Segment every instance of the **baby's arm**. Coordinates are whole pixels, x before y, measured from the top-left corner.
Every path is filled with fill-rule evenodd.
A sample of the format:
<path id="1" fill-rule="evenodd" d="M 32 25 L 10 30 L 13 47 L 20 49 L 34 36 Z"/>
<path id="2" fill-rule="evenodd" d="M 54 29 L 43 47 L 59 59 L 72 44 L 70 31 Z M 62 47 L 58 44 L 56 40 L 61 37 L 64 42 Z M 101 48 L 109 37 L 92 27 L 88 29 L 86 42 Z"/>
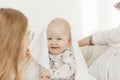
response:
<path id="1" fill-rule="evenodd" d="M 59 68 L 54 68 L 52 70 L 52 79 L 68 79 L 73 75 L 75 71 L 75 67 L 74 58 L 69 55 L 67 55 L 67 57 L 66 55 L 62 61 L 62 63 Z M 55 64 L 57 63 L 56 61 Z M 54 67 L 54 65 L 52 66 Z"/>

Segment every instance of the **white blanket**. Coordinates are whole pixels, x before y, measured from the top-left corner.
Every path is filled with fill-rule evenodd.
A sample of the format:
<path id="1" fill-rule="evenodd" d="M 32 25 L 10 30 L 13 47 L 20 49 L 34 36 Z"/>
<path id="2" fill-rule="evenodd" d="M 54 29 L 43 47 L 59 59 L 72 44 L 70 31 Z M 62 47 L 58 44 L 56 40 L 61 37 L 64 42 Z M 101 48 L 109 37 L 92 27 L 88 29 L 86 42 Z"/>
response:
<path id="1" fill-rule="evenodd" d="M 50 70 L 49 65 L 49 55 L 48 57 L 49 53 L 48 54 L 47 40 L 46 31 L 47 27 L 45 27 L 43 31 L 41 33 L 35 41 L 34 39 L 34 43 L 32 45 L 31 49 L 33 60 L 34 60 L 29 67 L 27 71 L 28 79 L 29 80 L 39 80 L 38 76 L 39 72 L 38 70 L 40 70 L 40 66 L 39 68 L 38 65 L 41 65 L 47 69 Z M 74 34 L 75 31 L 72 30 L 74 30 L 73 28 L 75 27 L 71 27 L 71 33 L 72 45 L 70 46 L 72 50 L 72 52 L 74 56 L 76 65 L 75 80 L 95 80 L 93 77 L 88 74 L 88 71 L 87 66 L 82 54 L 77 42 L 78 42 Z"/>
<path id="2" fill-rule="evenodd" d="M 118 46 L 114 47 L 116 46 L 112 47 L 111 47 L 106 50 L 103 55 L 102 55 L 91 64 L 89 68 L 89 72 L 95 77 L 96 77 L 97 80 L 120 80 L 120 47 Z M 94 54 L 95 56 L 95 53 Z"/>

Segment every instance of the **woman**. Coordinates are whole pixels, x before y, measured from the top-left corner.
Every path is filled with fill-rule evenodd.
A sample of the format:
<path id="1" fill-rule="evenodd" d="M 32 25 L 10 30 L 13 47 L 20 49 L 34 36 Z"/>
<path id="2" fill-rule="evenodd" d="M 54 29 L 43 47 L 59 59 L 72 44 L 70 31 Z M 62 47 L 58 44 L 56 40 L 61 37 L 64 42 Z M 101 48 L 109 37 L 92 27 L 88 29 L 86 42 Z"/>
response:
<path id="1" fill-rule="evenodd" d="M 116 36 L 119 34 L 120 34 L 120 25 L 119 27 L 111 29 L 111 30 L 104 31 L 93 34 L 93 35 L 78 41 L 80 47 L 81 46 L 90 45 L 99 44 L 112 45 L 111 47 L 107 48 L 107 49 L 104 53 L 104 54 L 98 57 L 98 55 L 95 55 L 101 52 L 96 51 L 96 54 L 94 51 L 91 55 L 91 56 L 96 57 L 97 57 L 89 66 L 89 71 L 92 75 L 96 77 L 97 80 L 120 80 L 120 75 L 119 77 L 120 73 L 120 47 L 119 48 L 120 40 L 120 36 Z M 119 10 L 120 10 L 120 3 L 119 1 L 116 5 L 115 3 L 115 8 Z M 94 48 L 98 50 L 99 47 L 96 47 L 98 48 Z M 92 57 L 88 59 L 89 60 L 91 60 Z M 88 60 L 87 62 L 89 62 Z M 116 45 L 118 46 L 115 46 Z"/>
<path id="2" fill-rule="evenodd" d="M 22 75 L 24 70 L 30 59 L 30 53 L 28 47 L 30 43 L 29 33 L 28 29 L 27 25 L 28 27 L 28 21 L 25 15 L 19 11 L 14 9 L 8 8 L 0 8 L 0 80 L 23 80 Z"/>

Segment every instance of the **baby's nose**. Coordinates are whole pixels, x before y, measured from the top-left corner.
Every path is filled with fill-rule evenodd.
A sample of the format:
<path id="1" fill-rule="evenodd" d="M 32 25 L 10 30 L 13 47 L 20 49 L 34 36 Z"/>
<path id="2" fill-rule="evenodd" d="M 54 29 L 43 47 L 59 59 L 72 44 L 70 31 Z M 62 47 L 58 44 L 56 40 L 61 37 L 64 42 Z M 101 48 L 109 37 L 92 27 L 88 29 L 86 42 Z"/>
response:
<path id="1" fill-rule="evenodd" d="M 58 42 L 56 40 L 52 40 L 51 43 L 52 44 L 56 44 Z"/>

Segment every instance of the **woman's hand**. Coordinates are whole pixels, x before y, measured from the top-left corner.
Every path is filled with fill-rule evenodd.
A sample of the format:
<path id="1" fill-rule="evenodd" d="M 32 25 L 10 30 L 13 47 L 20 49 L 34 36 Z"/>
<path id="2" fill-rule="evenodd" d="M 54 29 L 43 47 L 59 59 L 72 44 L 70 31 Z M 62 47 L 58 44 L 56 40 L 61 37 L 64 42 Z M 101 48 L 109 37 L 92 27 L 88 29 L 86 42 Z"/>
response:
<path id="1" fill-rule="evenodd" d="M 31 61 L 31 53 L 29 49 L 27 49 L 25 58 L 23 64 L 23 68 L 25 71 L 27 67 Z"/>

